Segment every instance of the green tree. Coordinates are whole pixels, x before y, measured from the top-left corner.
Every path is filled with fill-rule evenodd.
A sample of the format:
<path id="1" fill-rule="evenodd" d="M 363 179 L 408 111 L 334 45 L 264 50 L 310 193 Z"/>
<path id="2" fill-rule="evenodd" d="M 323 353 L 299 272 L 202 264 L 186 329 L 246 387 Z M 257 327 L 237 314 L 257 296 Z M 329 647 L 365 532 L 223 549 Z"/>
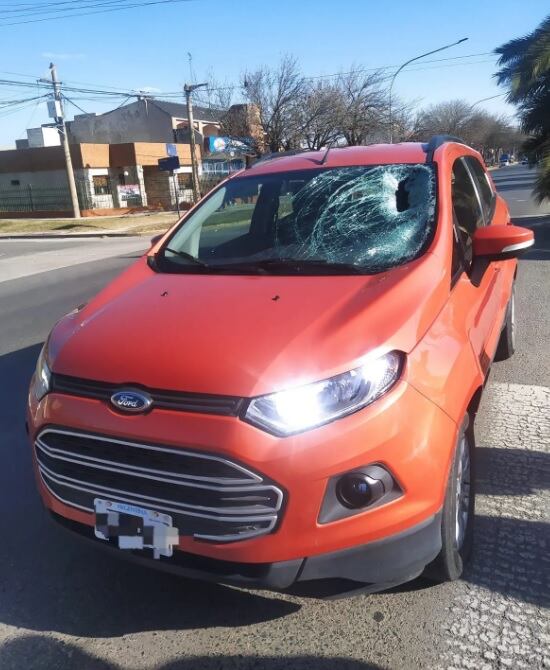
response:
<path id="1" fill-rule="evenodd" d="M 500 69 L 495 75 L 499 84 L 508 87 L 508 101 L 517 105 L 520 116 L 522 129 L 529 137 L 525 143 L 524 148 L 532 162 L 539 161 L 539 172 L 535 188 L 535 193 L 539 201 L 550 197 L 550 14 L 533 32 L 505 43 L 494 51 L 500 56 L 498 63 Z"/>

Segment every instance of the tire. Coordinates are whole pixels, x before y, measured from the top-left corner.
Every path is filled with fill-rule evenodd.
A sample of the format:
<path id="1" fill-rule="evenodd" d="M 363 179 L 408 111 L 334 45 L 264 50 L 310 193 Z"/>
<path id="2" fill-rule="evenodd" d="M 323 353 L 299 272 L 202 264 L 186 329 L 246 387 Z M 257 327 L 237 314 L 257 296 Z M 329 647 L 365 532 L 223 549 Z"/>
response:
<path id="1" fill-rule="evenodd" d="M 453 581 L 459 579 L 470 556 L 472 548 L 475 505 L 475 469 L 474 465 L 475 447 L 473 423 L 467 414 L 460 429 L 447 485 L 444 504 L 442 511 L 441 527 L 442 547 L 440 552 L 433 562 L 426 567 L 424 576 L 435 582 Z"/>
<path id="2" fill-rule="evenodd" d="M 513 285 L 510 299 L 507 308 L 505 322 L 498 344 L 494 360 L 497 361 L 501 361 L 509 359 L 514 354 L 515 348 L 515 329 L 515 285 Z"/>

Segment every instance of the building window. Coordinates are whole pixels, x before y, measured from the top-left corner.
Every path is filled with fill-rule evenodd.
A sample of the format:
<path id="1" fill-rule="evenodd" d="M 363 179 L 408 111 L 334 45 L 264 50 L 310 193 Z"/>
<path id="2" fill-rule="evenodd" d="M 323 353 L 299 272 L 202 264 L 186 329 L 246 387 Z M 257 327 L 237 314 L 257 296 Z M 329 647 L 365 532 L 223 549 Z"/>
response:
<path id="1" fill-rule="evenodd" d="M 20 186 L 20 180 L 18 179 L 13 179 L 12 181 L 11 179 L 10 185 L 14 187 L 19 186 Z"/>
<path id="2" fill-rule="evenodd" d="M 107 195 L 111 193 L 110 185 L 108 176 L 100 175 L 95 175 L 91 178 L 93 179 L 94 193 L 96 195 Z"/>

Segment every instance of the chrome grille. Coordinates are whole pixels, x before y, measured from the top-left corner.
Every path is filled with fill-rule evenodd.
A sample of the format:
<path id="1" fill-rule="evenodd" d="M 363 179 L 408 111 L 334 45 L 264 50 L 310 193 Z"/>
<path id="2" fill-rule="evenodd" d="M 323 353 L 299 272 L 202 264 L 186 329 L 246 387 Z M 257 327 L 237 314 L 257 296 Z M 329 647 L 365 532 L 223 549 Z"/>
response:
<path id="1" fill-rule="evenodd" d="M 54 427 L 50 427 L 41 431 L 35 442 L 35 452 L 40 473 L 44 484 L 53 495 L 66 504 L 90 512 L 94 510 L 93 500 L 97 497 L 137 504 L 151 509 L 170 513 L 181 535 L 191 535 L 198 539 L 227 542 L 253 537 L 271 532 L 277 526 L 285 495 L 275 483 L 239 464 L 220 456 L 190 450 L 141 443 Z"/>

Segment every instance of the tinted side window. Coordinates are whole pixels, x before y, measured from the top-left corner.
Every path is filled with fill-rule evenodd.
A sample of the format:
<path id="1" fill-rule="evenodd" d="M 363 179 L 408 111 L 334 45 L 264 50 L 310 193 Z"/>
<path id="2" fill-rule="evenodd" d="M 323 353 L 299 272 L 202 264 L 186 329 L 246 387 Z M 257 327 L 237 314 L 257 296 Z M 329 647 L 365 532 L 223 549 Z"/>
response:
<path id="1" fill-rule="evenodd" d="M 451 276 L 452 286 L 458 278 L 460 274 L 465 268 L 464 249 L 459 237 L 458 231 L 456 225 L 453 225 L 453 242 L 452 253 Z"/>
<path id="2" fill-rule="evenodd" d="M 454 210 L 459 228 L 472 236 L 476 229 L 484 224 L 483 216 L 475 189 L 469 173 L 461 159 L 457 159 L 453 165 L 452 176 L 452 198 Z"/>
<path id="3" fill-rule="evenodd" d="M 481 196 L 482 206 L 484 211 L 485 219 L 488 222 L 492 214 L 492 210 L 494 199 L 494 194 L 487 178 L 487 174 L 478 160 L 472 156 L 465 157 L 465 159 L 470 169 L 478 187 Z"/>
<path id="4" fill-rule="evenodd" d="M 452 173 L 452 199 L 455 224 L 458 230 L 460 237 L 460 241 L 464 251 L 464 258 L 467 264 L 470 264 L 472 257 L 472 245 L 471 236 L 477 228 L 484 225 L 483 215 L 475 188 L 469 173 L 460 157 L 454 162 Z"/>

